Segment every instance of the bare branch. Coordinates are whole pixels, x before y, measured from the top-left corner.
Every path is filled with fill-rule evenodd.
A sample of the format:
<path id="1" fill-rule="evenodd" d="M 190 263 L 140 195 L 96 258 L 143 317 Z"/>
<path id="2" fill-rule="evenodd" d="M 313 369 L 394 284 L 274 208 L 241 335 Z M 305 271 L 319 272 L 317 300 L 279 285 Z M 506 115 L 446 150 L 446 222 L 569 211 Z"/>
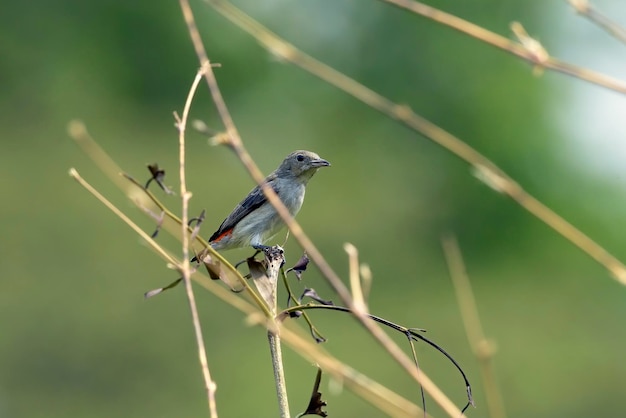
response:
<path id="1" fill-rule="evenodd" d="M 575 9 L 577 13 L 585 17 L 600 27 L 620 41 L 626 44 L 626 29 L 600 12 L 586 0 L 568 0 L 571 6 Z"/>
<path id="2" fill-rule="evenodd" d="M 175 117 L 177 121 L 176 125 L 179 132 L 179 146 L 180 190 L 182 202 L 181 227 L 182 247 L 182 261 L 179 266 L 182 274 L 188 301 L 191 313 L 198 351 L 198 355 L 204 380 L 210 414 L 212 418 L 218 417 L 215 395 L 217 387 L 211 376 L 208 364 L 207 356 L 202 331 L 191 280 L 191 275 L 189 247 L 190 242 L 188 222 L 188 206 L 191 193 L 187 190 L 185 168 L 185 132 L 189 113 L 192 101 L 198 86 L 206 71 L 207 65 L 203 65 L 198 71 L 189 92 L 186 100 L 181 119 L 175 113 Z"/>
<path id="3" fill-rule="evenodd" d="M 469 343 L 480 365 L 490 418 L 505 418 L 506 414 L 502 397 L 497 384 L 492 362 L 495 351 L 495 344 L 485 337 L 481 324 L 476 303 L 458 244 L 455 236 L 444 236 L 441 241 L 449 271 L 454 285 L 458 302 Z"/>
<path id="4" fill-rule="evenodd" d="M 144 231 L 112 203 L 85 180 L 80 175 L 76 169 L 70 168 L 69 175 L 73 178 L 83 187 L 98 199 L 102 203 L 128 225 L 154 249 L 158 253 L 169 263 L 167 264 L 175 266 L 179 264 L 179 262 L 165 251 L 151 236 Z"/>
<path id="5" fill-rule="evenodd" d="M 344 244 L 344 249 L 348 255 L 349 259 L 349 270 L 350 284 L 352 292 L 352 299 L 353 299 L 355 308 L 361 310 L 365 315 L 368 311 L 367 306 L 361 285 L 361 279 L 359 270 L 358 249 L 351 243 Z"/>
<path id="6" fill-rule="evenodd" d="M 380 0 L 386 3 L 391 4 L 449 27 L 476 39 L 510 53 L 529 62 L 535 66 L 555 71 L 595 84 L 626 95 L 626 83 L 622 81 L 594 71 L 567 63 L 551 57 L 543 47 L 539 48 L 543 53 L 537 55 L 537 40 L 530 49 L 528 44 L 522 42 L 518 43 L 465 20 L 414 0 Z"/>

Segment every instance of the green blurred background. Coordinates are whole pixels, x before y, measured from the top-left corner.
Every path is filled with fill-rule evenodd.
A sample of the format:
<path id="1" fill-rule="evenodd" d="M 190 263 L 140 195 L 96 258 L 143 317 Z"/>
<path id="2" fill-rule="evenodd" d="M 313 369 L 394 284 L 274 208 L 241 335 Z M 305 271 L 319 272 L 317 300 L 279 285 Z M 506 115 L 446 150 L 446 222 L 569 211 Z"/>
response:
<path id="1" fill-rule="evenodd" d="M 84 120 L 93 135 L 124 169 L 140 178 L 146 177 L 145 163 L 157 162 L 168 171 L 167 184 L 177 185 L 177 139 L 171 111 L 180 111 L 198 65 L 177 2 L 86 2 L 61 0 L 6 3 L 0 16 L 0 157 L 2 240 L 0 256 L 0 417 L 163 417 L 208 416 L 187 304 L 181 288 L 145 302 L 142 292 L 169 283 L 175 276 L 128 228 L 66 175 L 72 165 L 149 231 L 152 224 L 123 197 L 67 137 L 66 124 L 75 117 Z M 477 406 L 469 416 L 488 417 L 479 369 L 469 347 L 439 241 L 443 232 L 458 234 L 487 335 L 495 340 L 497 376 L 509 417 L 613 417 L 622 414 L 626 383 L 625 338 L 626 291 L 599 265 L 512 202 L 481 184 L 457 158 L 415 133 L 296 68 L 280 63 L 204 3 L 193 4 L 210 57 L 223 65 L 215 73 L 249 151 L 267 174 L 292 149 L 312 149 L 334 164 L 313 179 L 299 221 L 345 281 L 348 267 L 343 242 L 355 243 L 375 276 L 370 302 L 372 312 L 407 326 L 422 327 L 460 362 L 473 382 Z M 299 47 L 457 135 L 501 166 L 529 191 L 624 261 L 625 188 L 623 96 L 552 72 L 535 78 L 527 64 L 446 28 L 373 0 L 266 1 L 246 0 L 236 4 Z M 262 330 L 247 328 L 240 314 L 199 287 L 197 293 L 213 376 L 218 382 L 218 408 L 223 417 L 273 417 L 277 411 L 266 339 Z M 625 47 L 573 12 L 565 2 L 513 0 L 433 1 L 428 3 L 505 35 L 511 21 L 518 20 L 555 55 L 626 79 Z M 208 146 L 204 136 L 188 133 L 188 172 L 193 214 L 207 208 L 207 236 L 253 184 L 229 150 Z M 329 340 L 326 349 L 417 403 L 419 390 L 349 317 L 319 312 L 314 318 Z M 421 366 L 459 406 L 464 403 L 464 386 L 452 366 L 430 348 L 419 346 Z M 288 348 L 285 354 L 292 412 L 304 410 L 316 370 Z M 382 416 L 361 400 L 325 380 L 322 388 L 332 417 Z M 218 128 L 222 127 L 203 83 L 191 114 Z M 337 300 L 314 267 L 301 283 Z M 626 24 L 626 6 L 620 1 L 597 1 L 598 6 Z M 300 249 L 291 239 L 286 248 L 289 265 L 299 259 Z M 249 253 L 245 251 L 226 253 L 233 262 Z M 178 200 L 163 197 L 177 212 Z M 444 416 L 430 400 L 430 412 Z"/>

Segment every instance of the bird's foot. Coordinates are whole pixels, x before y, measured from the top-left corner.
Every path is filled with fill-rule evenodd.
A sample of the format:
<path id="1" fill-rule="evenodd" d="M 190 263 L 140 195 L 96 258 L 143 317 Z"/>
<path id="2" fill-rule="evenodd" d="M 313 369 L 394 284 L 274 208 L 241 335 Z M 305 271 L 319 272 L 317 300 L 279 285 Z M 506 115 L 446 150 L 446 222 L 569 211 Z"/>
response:
<path id="1" fill-rule="evenodd" d="M 254 245 L 252 245 L 253 248 L 259 252 L 265 252 L 271 248 L 273 248 L 272 247 L 264 245 L 258 244 Z"/>

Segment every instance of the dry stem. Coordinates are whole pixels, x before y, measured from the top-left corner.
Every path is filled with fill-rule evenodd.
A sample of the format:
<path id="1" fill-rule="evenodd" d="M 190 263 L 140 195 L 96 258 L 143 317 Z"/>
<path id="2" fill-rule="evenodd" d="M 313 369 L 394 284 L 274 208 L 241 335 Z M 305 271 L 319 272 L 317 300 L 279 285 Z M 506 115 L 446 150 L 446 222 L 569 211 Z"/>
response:
<path id="1" fill-rule="evenodd" d="M 216 389 L 216 383 L 212 380 L 209 368 L 201 327 L 191 280 L 188 225 L 188 205 L 191 194 L 187 189 L 186 185 L 185 162 L 185 132 L 190 108 L 196 90 L 206 70 L 207 66 L 202 66 L 198 72 L 190 89 L 181 118 L 175 114 L 177 122 L 176 124 L 179 132 L 179 148 L 180 190 L 182 201 L 181 228 L 182 228 L 182 259 L 179 268 L 184 280 L 186 294 L 190 308 L 198 352 L 199 361 L 201 366 L 207 396 L 210 415 L 213 418 L 218 417 L 215 395 Z"/>
<path id="2" fill-rule="evenodd" d="M 568 0 L 570 4 L 576 11 L 578 13 L 585 17 L 600 27 L 620 41 L 626 44 L 626 29 L 605 15 L 601 13 L 586 0 Z"/>
<path id="3" fill-rule="evenodd" d="M 465 20 L 414 0 L 380 0 L 435 21 L 488 44 L 521 58 L 538 67 L 556 71 L 621 93 L 626 95 L 626 83 L 595 71 L 580 67 L 558 60 L 549 56 L 543 47 L 537 48 L 540 44 L 536 41 L 529 44 L 522 42 L 518 43 Z"/>
<path id="4" fill-rule="evenodd" d="M 497 384 L 492 362 L 495 351 L 494 344 L 485 337 L 481 324 L 476 303 L 458 244 L 455 236 L 444 236 L 441 241 L 448 267 L 455 289 L 459 306 L 461 311 L 461 315 L 469 343 L 479 363 L 484 385 L 489 414 L 491 418 L 506 418 L 503 400 Z"/>

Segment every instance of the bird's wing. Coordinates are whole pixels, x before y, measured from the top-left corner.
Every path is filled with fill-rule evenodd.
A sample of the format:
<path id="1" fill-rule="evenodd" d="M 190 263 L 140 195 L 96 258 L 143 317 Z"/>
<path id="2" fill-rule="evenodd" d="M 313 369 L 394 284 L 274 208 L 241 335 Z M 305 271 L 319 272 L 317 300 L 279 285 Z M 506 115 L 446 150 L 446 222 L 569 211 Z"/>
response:
<path id="1" fill-rule="evenodd" d="M 229 234 L 232 230 L 242 219 L 264 204 L 267 200 L 259 185 L 252 190 L 244 200 L 240 202 L 226 219 L 222 223 L 216 232 L 215 231 L 208 241 L 211 242 L 220 238 L 224 235 Z M 270 184 L 275 192 L 279 193 L 275 183 L 270 180 L 274 180 L 271 176 L 266 179 L 266 183 Z"/>

